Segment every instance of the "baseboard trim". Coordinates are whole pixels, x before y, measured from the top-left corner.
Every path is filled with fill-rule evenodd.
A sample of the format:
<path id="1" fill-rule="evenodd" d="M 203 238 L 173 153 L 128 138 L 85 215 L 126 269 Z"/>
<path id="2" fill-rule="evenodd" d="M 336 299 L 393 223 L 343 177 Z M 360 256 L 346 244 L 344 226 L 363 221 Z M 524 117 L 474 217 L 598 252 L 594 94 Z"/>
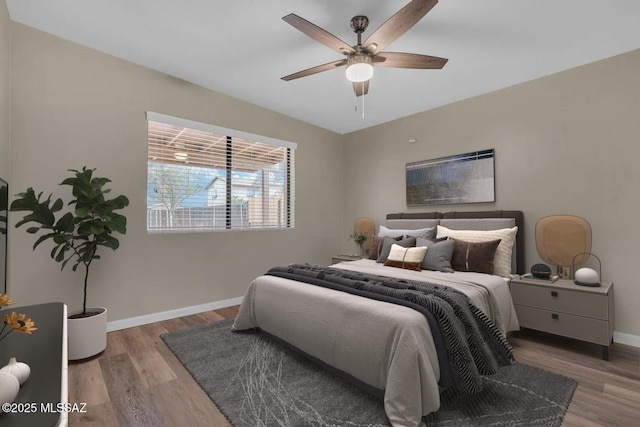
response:
<path id="1" fill-rule="evenodd" d="M 613 342 L 628 345 L 640 348 L 640 336 L 634 335 L 618 332 L 614 332 Z"/>
<path id="2" fill-rule="evenodd" d="M 237 305 L 241 303 L 243 297 L 238 297 L 229 299 L 218 301 L 161 312 L 140 316 L 119 320 L 107 322 L 107 332 L 109 332 L 138 326 L 179 317 L 191 315 L 199 313 Z"/>

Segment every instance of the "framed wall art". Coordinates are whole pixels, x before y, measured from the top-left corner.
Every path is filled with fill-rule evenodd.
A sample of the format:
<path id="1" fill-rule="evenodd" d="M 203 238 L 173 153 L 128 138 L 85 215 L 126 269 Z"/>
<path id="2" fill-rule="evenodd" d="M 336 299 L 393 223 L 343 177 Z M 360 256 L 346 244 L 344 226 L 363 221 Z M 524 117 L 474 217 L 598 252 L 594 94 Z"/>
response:
<path id="1" fill-rule="evenodd" d="M 407 206 L 419 206 L 426 205 L 495 202 L 494 161 L 494 149 L 483 150 L 445 157 L 409 163 L 406 166 L 406 200 Z"/>

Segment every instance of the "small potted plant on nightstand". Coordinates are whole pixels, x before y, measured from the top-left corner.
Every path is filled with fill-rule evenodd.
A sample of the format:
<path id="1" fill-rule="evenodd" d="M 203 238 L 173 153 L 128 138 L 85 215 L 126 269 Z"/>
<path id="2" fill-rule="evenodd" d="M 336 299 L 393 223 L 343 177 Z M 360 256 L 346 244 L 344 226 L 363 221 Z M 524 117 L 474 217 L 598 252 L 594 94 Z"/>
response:
<path id="1" fill-rule="evenodd" d="M 93 176 L 94 169 L 83 167 L 81 171 L 69 170 L 75 176 L 65 179 L 60 185 L 71 186 L 74 199 L 69 202 L 67 206 L 73 206 L 73 211 L 63 212 L 64 203 L 59 197 L 51 204 L 51 196 L 41 201 L 42 192 L 36 194 L 33 188 L 28 188 L 25 192 L 17 194 L 17 199 L 12 202 L 10 210 L 29 212 L 15 225 L 18 227 L 31 222 L 39 225 L 26 228 L 28 233 L 33 234 L 43 231 L 34 244 L 33 250 L 46 240 L 52 240 L 55 245 L 50 256 L 57 262 L 61 262 L 61 271 L 71 260 L 73 264 L 72 268 L 75 272 L 80 265 L 84 266 L 84 289 L 82 309 L 68 315 L 69 360 L 77 360 L 93 356 L 103 351 L 106 347 L 106 308 L 87 308 L 87 287 L 90 267 L 93 261 L 99 259 L 98 248 L 102 246 L 116 250 L 119 246 L 119 240 L 111 235 L 115 232 L 126 234 L 126 217 L 114 211 L 127 207 L 129 203 L 128 197 L 121 195 L 109 200 L 104 196 L 111 191 L 103 187 L 111 180 Z"/>
<path id="2" fill-rule="evenodd" d="M 367 235 L 354 231 L 349 235 L 349 238 L 355 242 L 359 249 L 360 253 L 360 255 L 365 255 L 363 245 L 366 241 L 368 239 Z"/>

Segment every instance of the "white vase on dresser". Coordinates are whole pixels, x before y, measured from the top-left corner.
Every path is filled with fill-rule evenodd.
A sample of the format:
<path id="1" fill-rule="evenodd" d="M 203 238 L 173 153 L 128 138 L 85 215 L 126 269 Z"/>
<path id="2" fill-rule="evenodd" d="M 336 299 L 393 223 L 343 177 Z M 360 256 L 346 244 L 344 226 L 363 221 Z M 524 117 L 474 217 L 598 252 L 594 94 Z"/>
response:
<path id="1" fill-rule="evenodd" d="M 11 403 L 14 401 L 18 394 L 20 389 L 20 384 L 17 378 L 13 375 L 7 372 L 0 372 L 0 404 Z"/>

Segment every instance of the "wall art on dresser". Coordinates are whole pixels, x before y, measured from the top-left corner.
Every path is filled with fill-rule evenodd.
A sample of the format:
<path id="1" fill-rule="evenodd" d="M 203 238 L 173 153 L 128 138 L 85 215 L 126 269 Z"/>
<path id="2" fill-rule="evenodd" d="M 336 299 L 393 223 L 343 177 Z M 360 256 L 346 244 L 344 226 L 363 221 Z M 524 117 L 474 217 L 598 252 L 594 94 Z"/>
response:
<path id="1" fill-rule="evenodd" d="M 441 204 L 495 202 L 494 163 L 494 148 L 451 156 L 409 163 L 406 166 L 406 200 L 407 206 L 415 206 Z"/>

